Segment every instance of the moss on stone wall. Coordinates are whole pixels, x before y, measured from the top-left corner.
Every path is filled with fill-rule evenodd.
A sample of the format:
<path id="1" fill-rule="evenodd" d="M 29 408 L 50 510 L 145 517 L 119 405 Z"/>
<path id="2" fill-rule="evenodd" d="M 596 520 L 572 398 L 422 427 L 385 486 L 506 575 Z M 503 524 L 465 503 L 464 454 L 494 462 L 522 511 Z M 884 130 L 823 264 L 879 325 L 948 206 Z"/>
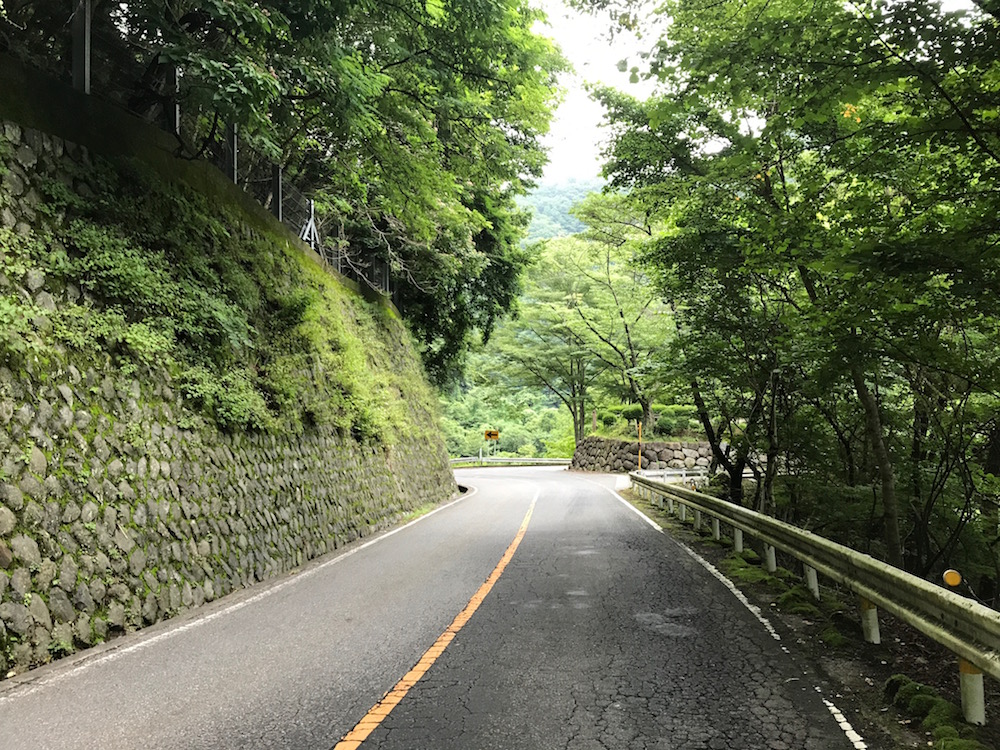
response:
<path id="1" fill-rule="evenodd" d="M 435 402 L 403 325 L 388 307 L 366 301 L 261 222 L 245 220 L 241 208 L 179 182 L 167 182 L 138 160 L 102 158 L 80 146 L 8 122 L 0 124 L 0 632 L 0 675 L 30 667 L 128 630 L 141 627 L 283 571 L 388 524 L 412 509 L 450 496 L 455 486 L 436 424 Z"/>

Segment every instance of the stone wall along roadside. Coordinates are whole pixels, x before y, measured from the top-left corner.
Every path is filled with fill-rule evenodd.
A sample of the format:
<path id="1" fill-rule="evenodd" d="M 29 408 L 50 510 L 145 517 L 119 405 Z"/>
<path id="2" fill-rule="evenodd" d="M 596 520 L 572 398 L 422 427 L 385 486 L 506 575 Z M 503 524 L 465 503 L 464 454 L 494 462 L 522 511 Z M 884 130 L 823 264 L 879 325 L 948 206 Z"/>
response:
<path id="1" fill-rule="evenodd" d="M 584 439 L 577 447 L 570 468 L 587 471 L 619 473 L 633 471 L 638 468 L 639 442 L 627 441 L 591 436 Z M 652 470 L 673 468 L 678 469 L 708 468 L 711 463 L 711 449 L 709 443 L 693 442 L 644 442 L 642 444 L 642 468 Z"/>
<path id="2" fill-rule="evenodd" d="M 456 489 L 442 440 L 434 440 L 433 409 L 422 403 L 408 404 L 414 437 L 399 436 L 393 446 L 362 444 L 332 428 L 310 428 L 298 435 L 232 434 L 216 429 L 187 404 L 167 371 L 143 366 L 127 375 L 58 347 L 43 357 L 0 358 L 0 678 L 170 617 L 238 589 L 294 569 L 311 559 L 387 527 L 413 508 L 451 497 Z M 4 152 L 0 199 L 0 225 L 26 235 L 42 219 L 37 179 L 58 179 L 82 194 L 89 189 L 60 165 L 90 163 L 87 149 L 11 123 L 0 123 Z M 44 267 L 0 274 L 0 296 L 17 296 L 45 313 L 81 302 L 79 289 L 47 279 Z M 401 357 L 415 357 L 398 320 L 386 343 Z M 48 324 L 40 314 L 36 325 Z"/>

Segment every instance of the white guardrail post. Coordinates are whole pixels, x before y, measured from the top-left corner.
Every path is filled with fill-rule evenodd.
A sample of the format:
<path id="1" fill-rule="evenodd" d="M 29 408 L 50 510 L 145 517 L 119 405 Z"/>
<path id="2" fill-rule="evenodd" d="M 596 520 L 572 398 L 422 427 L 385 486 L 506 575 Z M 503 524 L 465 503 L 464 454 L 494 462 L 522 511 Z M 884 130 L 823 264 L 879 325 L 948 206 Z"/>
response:
<path id="1" fill-rule="evenodd" d="M 700 528 L 703 513 L 711 518 L 714 537 L 721 522 L 732 528 L 734 547 L 737 552 L 743 552 L 743 533 L 749 533 L 762 541 L 765 549 L 765 564 L 769 572 L 776 570 L 776 549 L 793 556 L 802 563 L 806 585 L 814 598 L 820 599 L 818 578 L 820 574 L 851 590 L 858 596 L 863 634 L 867 642 L 877 644 L 881 641 L 878 611 L 881 607 L 958 655 L 963 716 L 971 724 L 985 724 L 984 674 L 1000 680 L 1000 612 L 862 553 L 776 519 L 695 491 L 633 472 L 630 479 L 641 495 L 665 498 L 670 514 L 679 504 L 679 519 L 685 523 L 689 507 L 695 515 L 696 528 Z"/>

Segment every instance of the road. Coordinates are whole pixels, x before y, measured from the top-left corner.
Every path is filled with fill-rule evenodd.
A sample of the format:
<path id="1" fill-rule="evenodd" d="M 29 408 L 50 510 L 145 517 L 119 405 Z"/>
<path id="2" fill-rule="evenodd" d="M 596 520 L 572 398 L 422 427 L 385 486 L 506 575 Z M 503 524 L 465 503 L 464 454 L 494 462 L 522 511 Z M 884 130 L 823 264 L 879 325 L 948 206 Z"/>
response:
<path id="1" fill-rule="evenodd" d="M 299 572 L 208 605 L 200 610 L 0 684 L 0 750 L 263 748 L 337 750 L 663 749 L 859 750 L 864 744 L 848 738 L 811 679 L 765 624 L 698 560 L 614 494 L 615 477 L 577 474 L 558 468 L 491 468 L 458 471 L 470 494 L 411 524 L 317 561 Z"/>

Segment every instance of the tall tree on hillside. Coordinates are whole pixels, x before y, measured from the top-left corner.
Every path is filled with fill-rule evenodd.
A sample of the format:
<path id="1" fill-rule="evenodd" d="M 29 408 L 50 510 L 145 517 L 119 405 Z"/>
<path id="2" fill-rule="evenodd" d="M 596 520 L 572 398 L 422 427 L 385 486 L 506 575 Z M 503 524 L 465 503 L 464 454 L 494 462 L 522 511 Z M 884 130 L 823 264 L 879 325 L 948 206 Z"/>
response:
<path id="1" fill-rule="evenodd" d="M 986 13 L 946 14 L 937 3 L 757 1 L 707 4 L 676 0 L 661 9 L 672 21 L 669 39 L 658 40 L 649 58 L 650 71 L 662 80 L 663 96 L 643 105 L 609 90 L 601 94 L 616 132 L 607 169 L 615 187 L 624 188 L 668 229 L 650 246 L 672 251 L 650 259 L 666 277 L 685 246 L 692 263 L 714 235 L 737 252 L 706 260 L 720 273 L 738 272 L 784 302 L 782 346 L 800 378 L 821 380 L 831 387 L 816 412 L 836 419 L 840 408 L 832 401 L 850 390 L 866 427 L 867 442 L 882 501 L 885 554 L 893 563 L 924 569 L 953 549 L 975 506 L 984 504 L 973 456 L 987 428 L 969 407 L 983 397 L 996 405 L 998 233 L 998 152 L 997 25 Z M 948 532 L 933 540 L 932 514 Z M 734 330 L 731 335 L 753 341 L 760 331 Z"/>
<path id="2" fill-rule="evenodd" d="M 519 274 L 528 259 L 519 245 L 528 221 L 515 202 L 540 176 L 544 155 L 539 138 L 546 132 L 557 92 L 555 75 L 566 65 L 550 41 L 532 31 L 541 14 L 526 0 L 353 0 L 281 2 L 240 0 L 194 4 L 141 1 L 97 6 L 94 18 L 96 56 L 94 92 L 113 93 L 139 113 L 153 115 L 172 99 L 170 68 L 182 71 L 179 99 L 184 114 L 184 153 L 191 157 L 215 146 L 227 126 L 237 126 L 242 138 L 281 166 L 302 191 L 316 196 L 330 240 L 362 274 L 375 257 L 391 264 L 400 285 L 399 297 L 433 376 L 444 377 L 478 330 L 486 337 L 517 296 Z M 51 0 L 14 0 L 0 19 L 0 37 L 11 51 L 33 62 L 57 68 L 70 58 L 68 37 L 73 6 Z"/>
<path id="3" fill-rule="evenodd" d="M 594 357 L 586 339 L 577 330 L 577 321 L 569 303 L 579 295 L 579 279 L 558 263 L 552 251 L 546 251 L 527 278 L 517 317 L 502 324 L 487 350 L 496 357 L 499 370 L 507 380 L 529 387 L 546 389 L 560 400 L 572 415 L 574 438 L 578 444 L 586 436 L 588 407 L 593 403 L 592 387 L 605 369 L 605 364 Z"/>
<path id="4" fill-rule="evenodd" d="M 640 236 L 649 236 L 640 221 L 626 213 L 616 198 L 593 195 L 575 211 L 589 228 L 588 234 L 549 241 L 531 273 L 519 305 L 520 317 L 503 325 L 493 347 L 501 359 L 507 362 L 511 375 L 536 385 L 543 385 L 560 397 L 573 414 L 577 440 L 586 435 L 587 404 L 592 385 L 622 400 L 642 405 L 646 429 L 653 428 L 652 406 L 659 381 L 660 363 L 672 331 L 669 314 L 646 275 L 627 263 Z"/>

